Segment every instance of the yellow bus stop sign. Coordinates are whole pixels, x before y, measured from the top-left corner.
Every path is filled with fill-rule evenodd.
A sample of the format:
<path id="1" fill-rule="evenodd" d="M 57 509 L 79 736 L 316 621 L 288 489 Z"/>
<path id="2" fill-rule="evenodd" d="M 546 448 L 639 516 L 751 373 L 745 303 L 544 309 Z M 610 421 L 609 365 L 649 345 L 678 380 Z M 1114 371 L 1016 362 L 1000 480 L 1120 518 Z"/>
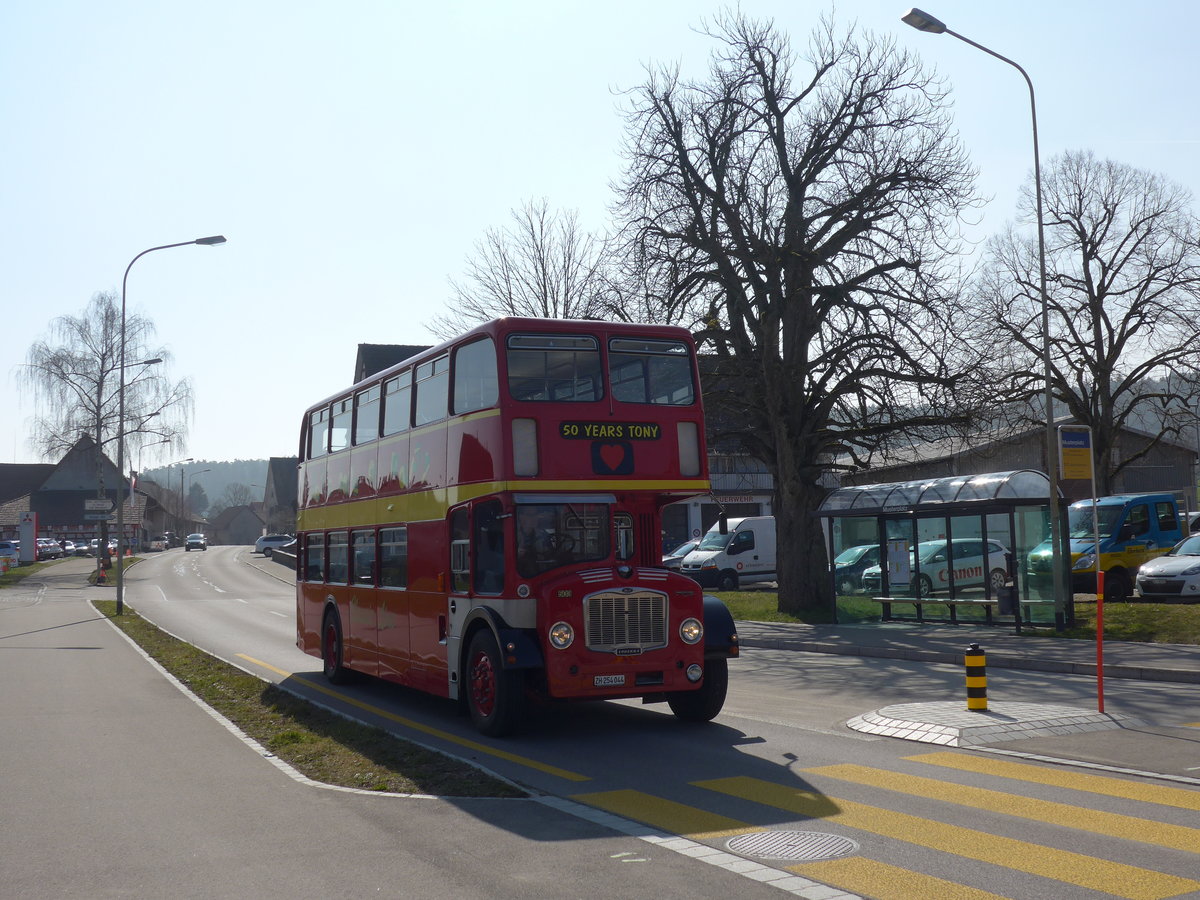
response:
<path id="1" fill-rule="evenodd" d="M 1061 478 L 1066 479 L 1091 479 L 1093 475 L 1093 459 L 1090 430 L 1059 428 L 1059 445 L 1061 468 Z"/>

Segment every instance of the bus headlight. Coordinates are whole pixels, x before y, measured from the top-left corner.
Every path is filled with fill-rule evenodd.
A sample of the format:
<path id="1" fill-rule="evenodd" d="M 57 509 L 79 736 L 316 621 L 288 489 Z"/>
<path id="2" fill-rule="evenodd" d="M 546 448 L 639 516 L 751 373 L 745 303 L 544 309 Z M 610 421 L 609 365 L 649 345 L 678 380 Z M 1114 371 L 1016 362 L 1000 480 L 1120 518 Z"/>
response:
<path id="1" fill-rule="evenodd" d="M 695 618 L 687 618 L 681 624 L 679 630 L 680 637 L 686 644 L 693 645 L 700 641 L 703 637 L 704 631 L 703 626 L 700 621 Z"/>
<path id="2" fill-rule="evenodd" d="M 560 621 L 551 626 L 548 633 L 548 637 L 551 644 L 554 648 L 561 650 L 567 649 L 573 642 L 574 638 L 574 632 L 572 626 L 565 622 Z"/>
<path id="3" fill-rule="evenodd" d="M 691 664 L 686 671 L 686 676 L 689 681 L 693 683 L 700 681 L 703 675 L 703 671 L 701 666 L 697 664 Z"/>

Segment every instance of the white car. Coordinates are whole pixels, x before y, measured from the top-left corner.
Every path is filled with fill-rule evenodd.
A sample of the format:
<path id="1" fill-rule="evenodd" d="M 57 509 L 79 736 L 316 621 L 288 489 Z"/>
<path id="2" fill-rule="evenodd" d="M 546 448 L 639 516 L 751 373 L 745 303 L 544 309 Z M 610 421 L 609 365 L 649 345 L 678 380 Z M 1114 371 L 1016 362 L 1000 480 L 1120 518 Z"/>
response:
<path id="1" fill-rule="evenodd" d="M 952 571 L 955 591 L 965 588 L 979 587 L 988 581 L 993 597 L 1008 581 L 1008 549 L 998 541 L 975 538 L 962 538 L 949 542 L 944 539 L 925 541 L 918 545 L 915 553 L 910 551 L 910 567 L 913 591 L 923 597 L 949 590 Z M 877 595 L 881 589 L 881 566 L 875 565 L 864 570 L 861 577 L 864 592 Z M 892 584 L 892 592 L 909 592 L 909 587 Z M 952 559 L 948 558 L 946 550 L 949 543 Z M 985 560 L 985 542 L 987 547 Z"/>
<path id="2" fill-rule="evenodd" d="M 254 547 L 254 551 L 265 556 L 270 556 L 273 549 L 288 544 L 294 539 L 292 535 L 284 534 L 269 534 L 259 537 L 256 541 Z"/>
<path id="3" fill-rule="evenodd" d="M 1136 589 L 1141 598 L 1148 600 L 1200 600 L 1200 535 L 1192 535 L 1179 542 L 1167 553 L 1141 564 L 1136 577 Z"/>

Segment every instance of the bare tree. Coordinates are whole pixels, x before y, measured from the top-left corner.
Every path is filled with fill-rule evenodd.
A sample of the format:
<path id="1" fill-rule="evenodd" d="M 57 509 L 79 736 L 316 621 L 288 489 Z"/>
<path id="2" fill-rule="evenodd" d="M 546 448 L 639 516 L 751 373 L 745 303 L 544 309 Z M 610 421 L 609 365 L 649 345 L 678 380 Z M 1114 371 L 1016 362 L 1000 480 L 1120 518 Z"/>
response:
<path id="1" fill-rule="evenodd" d="M 427 325 L 433 333 L 447 339 L 478 323 L 502 316 L 585 319 L 603 317 L 612 304 L 605 303 L 609 292 L 609 241 L 580 228 L 576 212 L 553 212 L 545 199 L 527 203 L 511 213 L 513 223 L 509 228 L 489 230 L 476 245 L 474 256 L 468 260 L 465 281 L 451 281 L 453 299 L 450 311 L 436 317 Z"/>
<path id="2" fill-rule="evenodd" d="M 958 214 L 973 201 L 973 172 L 951 130 L 946 93 L 919 64 L 887 40 L 838 31 L 824 20 L 800 58 L 772 25 L 727 12 L 706 32 L 719 43 L 706 81 L 682 82 L 677 71 L 659 68 L 631 96 L 621 210 L 626 231 L 643 251 L 646 268 L 666 272 L 656 281 L 673 286 L 666 303 L 674 316 L 688 310 L 702 343 L 721 358 L 717 383 L 724 390 L 732 433 L 775 477 L 779 546 L 779 606 L 789 612 L 832 605 L 821 527 L 814 514 L 825 492 L 820 478 L 833 467 L 858 465 L 895 438 L 962 421 L 955 409 L 955 393 L 971 371 L 950 328 L 956 304 L 951 252 L 957 244 Z M 793 87 L 793 72 L 806 79 Z"/>
<path id="3" fill-rule="evenodd" d="M 1200 355 L 1200 229 L 1189 192 L 1159 176 L 1118 162 L 1097 160 L 1091 152 L 1072 152 L 1050 161 L 1043 182 L 1052 391 L 1058 416 L 1066 413 L 1092 428 L 1098 492 L 1108 493 L 1117 474 L 1144 461 L 1146 454 L 1162 440 L 1188 437 L 1196 422 L 1196 372 Z M 1039 264 L 1034 237 L 1011 227 L 988 244 L 988 261 L 977 291 L 982 313 L 967 320 L 986 324 L 981 340 L 996 348 L 992 378 L 1024 422 L 1044 422 L 1044 368 Z M 1126 441 L 1119 455 L 1114 452 L 1119 430 L 1127 426 L 1149 434 L 1137 447 Z M 1034 189 L 1027 184 L 1019 207 L 1025 222 L 1036 221 Z"/>
<path id="4" fill-rule="evenodd" d="M 226 486 L 221 496 L 208 507 L 208 518 L 213 519 L 228 509 L 241 506 L 249 506 L 253 500 L 254 494 L 250 486 L 239 482 L 233 482 Z"/>
<path id="5" fill-rule="evenodd" d="M 60 457 L 85 433 L 92 435 L 101 450 L 116 439 L 118 432 L 121 326 L 120 297 L 112 292 L 97 293 L 79 316 L 61 316 L 50 323 L 50 336 L 33 344 L 17 377 L 33 391 L 36 411 L 31 423 L 30 447 L 47 459 Z M 172 355 L 164 348 L 149 349 L 155 332 L 152 321 L 138 314 L 126 315 L 125 435 L 131 459 L 140 446 L 162 443 L 177 451 L 183 449 L 193 408 L 193 394 L 188 378 L 173 382 L 163 375 L 159 366 L 138 364 L 150 358 L 168 362 Z"/>

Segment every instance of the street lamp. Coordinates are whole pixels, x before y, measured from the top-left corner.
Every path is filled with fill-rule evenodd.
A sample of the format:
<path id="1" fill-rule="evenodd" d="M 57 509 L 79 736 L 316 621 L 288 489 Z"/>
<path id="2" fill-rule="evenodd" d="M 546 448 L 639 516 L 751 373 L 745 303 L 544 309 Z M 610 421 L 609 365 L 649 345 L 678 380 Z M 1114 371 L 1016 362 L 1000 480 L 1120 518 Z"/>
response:
<path id="1" fill-rule="evenodd" d="M 1052 365 L 1045 251 L 1043 201 L 1035 95 L 1032 81 L 1024 68 L 1014 61 L 948 28 L 943 22 L 919 9 L 913 8 L 902 17 L 902 21 L 920 31 L 936 34 L 946 33 L 1012 66 L 1020 72 L 1028 87 L 1031 108 L 1038 245 L 1040 273 L 1040 289 L 1043 347 L 1046 463 L 1049 486 L 1050 524 L 1052 551 L 1053 594 L 1056 604 L 1056 617 L 1058 612 L 1057 602 L 1060 588 L 1065 582 L 1064 558 L 1061 552 L 1062 525 L 1059 504 L 1057 445 L 1053 409 Z"/>
<path id="2" fill-rule="evenodd" d="M 194 244 L 201 245 L 214 245 L 224 243 L 227 239 L 219 234 L 186 241 L 152 247 L 140 252 L 131 260 L 124 273 L 122 285 L 120 338 L 120 360 L 118 393 L 117 450 L 117 468 L 120 478 L 117 517 L 118 550 L 116 564 L 116 615 L 123 615 L 124 580 L 123 575 L 124 505 L 125 481 L 124 468 L 126 340 L 126 302 L 128 274 L 134 263 L 143 256 L 151 252 Z"/>

